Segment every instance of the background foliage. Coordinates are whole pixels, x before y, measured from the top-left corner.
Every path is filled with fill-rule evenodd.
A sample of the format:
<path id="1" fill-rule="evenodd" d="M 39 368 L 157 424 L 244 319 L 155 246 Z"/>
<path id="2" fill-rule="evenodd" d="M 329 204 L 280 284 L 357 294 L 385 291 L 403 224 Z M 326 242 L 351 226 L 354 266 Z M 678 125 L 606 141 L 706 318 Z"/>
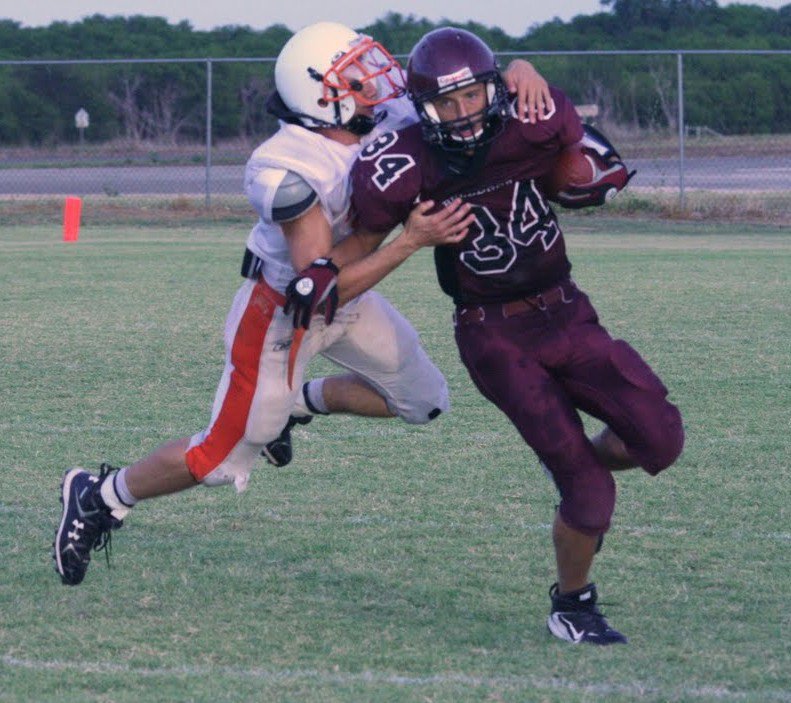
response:
<path id="1" fill-rule="evenodd" d="M 205 63 L 183 64 L 72 65 L 46 64 L 32 66 L 13 63 L 21 60 L 192 59 L 274 58 L 291 33 L 284 25 L 273 25 L 260 32 L 244 25 L 197 32 L 186 21 L 173 25 L 159 17 L 109 17 L 95 15 L 77 23 L 57 22 L 43 28 L 24 28 L 16 21 L 0 20 L 0 61 L 12 62 L 0 66 L 0 143 L 19 145 L 57 144 L 78 139 L 72 118 L 79 107 L 90 106 L 92 141 L 121 138 L 170 142 L 205 139 Z M 715 0 L 602 0 L 602 12 L 565 21 L 556 20 L 531 27 L 522 37 L 513 37 L 500 28 L 471 23 L 462 26 L 481 35 L 496 52 L 713 49 L 788 50 L 791 46 L 791 3 L 777 10 L 750 5 L 718 6 Z M 791 132 L 791 70 L 786 56 L 743 56 L 728 62 L 719 57 L 698 56 L 687 63 L 685 92 L 690 124 L 706 125 L 723 134 Z M 675 84 L 675 64 L 669 59 L 647 64 L 640 56 L 586 66 L 576 57 L 541 57 L 539 68 L 575 98 L 607 106 L 614 121 L 638 128 L 675 129 L 671 95 Z M 214 68 L 213 124 L 215 140 L 266 134 L 272 126 L 263 111 L 263 98 L 272 88 L 272 61 L 219 63 Z M 405 56 L 421 36 L 438 25 L 421 18 L 389 13 L 370 26 L 358 28 L 382 41 L 395 54 Z"/>

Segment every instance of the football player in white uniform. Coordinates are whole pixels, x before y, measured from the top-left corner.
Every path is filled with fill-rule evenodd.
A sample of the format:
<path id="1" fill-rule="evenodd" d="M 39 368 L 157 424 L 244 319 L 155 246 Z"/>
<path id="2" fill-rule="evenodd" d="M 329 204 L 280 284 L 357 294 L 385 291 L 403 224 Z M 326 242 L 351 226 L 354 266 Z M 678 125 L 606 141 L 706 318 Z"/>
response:
<path id="1" fill-rule="evenodd" d="M 338 266 L 348 267 L 371 250 L 355 245 L 344 247 L 335 263 L 325 257 L 351 233 L 349 170 L 361 147 L 382 134 L 417 118 L 404 92 L 401 68 L 380 44 L 340 24 L 321 22 L 295 33 L 279 54 L 275 69 L 276 90 L 268 108 L 282 120 L 279 131 L 255 150 L 245 169 L 245 191 L 260 217 L 248 239 L 242 270 L 245 280 L 235 296 L 225 326 L 226 360 L 208 427 L 194 435 L 167 442 L 142 459 L 120 470 L 103 463 L 97 476 L 77 467 L 66 472 L 61 489 L 62 513 L 54 544 L 55 567 L 65 585 L 77 585 L 85 578 L 92 550 L 103 548 L 130 508 L 140 500 L 172 493 L 200 484 L 211 486 L 233 483 L 240 492 L 246 487 L 253 465 L 262 451 L 272 463 L 281 463 L 276 441 L 285 426 L 285 440 L 296 418 L 309 418 L 313 412 L 343 411 L 368 416 L 398 416 L 410 423 L 426 423 L 449 408 L 446 381 L 424 351 L 412 326 L 379 294 L 371 290 L 351 300 L 338 300 L 336 286 Z M 433 246 L 458 237 L 468 226 L 466 207 L 457 202 L 431 215 L 427 204 L 418 205 L 400 235 L 382 250 L 396 265 L 421 246 Z M 535 107 L 546 101 L 545 83 L 524 61 L 506 79 L 520 76 L 519 93 Z M 302 385 L 305 366 L 319 353 L 347 369 L 350 373 Z M 285 306 L 287 292 L 305 313 L 297 323 Z M 286 290 L 292 280 L 297 281 L 295 290 Z M 387 100 L 387 110 L 375 109 Z"/>

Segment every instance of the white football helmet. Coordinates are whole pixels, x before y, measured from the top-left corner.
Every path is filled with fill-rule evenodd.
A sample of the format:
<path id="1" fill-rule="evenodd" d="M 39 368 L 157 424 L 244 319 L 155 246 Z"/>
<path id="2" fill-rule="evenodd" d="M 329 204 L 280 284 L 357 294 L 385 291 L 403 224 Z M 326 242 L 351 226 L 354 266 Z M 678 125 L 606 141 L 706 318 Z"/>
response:
<path id="1" fill-rule="evenodd" d="M 365 105 L 373 106 L 405 93 L 405 82 L 401 66 L 378 42 L 341 24 L 333 22 L 317 22 L 295 33 L 283 47 L 275 63 L 275 84 L 281 100 L 304 127 L 344 127 L 357 133 L 357 126 L 369 132 L 377 121 L 373 118 L 356 114 L 356 100 Z"/>

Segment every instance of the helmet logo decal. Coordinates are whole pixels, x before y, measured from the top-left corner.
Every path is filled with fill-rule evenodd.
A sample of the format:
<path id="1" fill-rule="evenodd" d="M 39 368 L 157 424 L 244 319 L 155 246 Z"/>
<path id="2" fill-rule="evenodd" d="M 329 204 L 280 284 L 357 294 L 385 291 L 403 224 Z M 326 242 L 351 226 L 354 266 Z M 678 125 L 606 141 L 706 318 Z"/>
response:
<path id="1" fill-rule="evenodd" d="M 445 88 L 451 85 L 458 87 L 474 82 L 475 79 L 470 67 L 465 67 L 450 74 L 437 76 L 437 83 L 439 88 Z"/>

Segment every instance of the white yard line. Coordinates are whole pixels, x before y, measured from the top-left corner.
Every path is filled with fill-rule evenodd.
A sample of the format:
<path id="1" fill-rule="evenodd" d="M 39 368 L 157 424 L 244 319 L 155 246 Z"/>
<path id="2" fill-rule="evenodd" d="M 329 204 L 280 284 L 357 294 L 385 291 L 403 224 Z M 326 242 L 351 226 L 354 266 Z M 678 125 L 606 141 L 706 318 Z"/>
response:
<path id="1" fill-rule="evenodd" d="M 791 701 L 791 692 L 782 690 L 740 691 L 723 686 L 681 687 L 666 688 L 637 681 L 620 684 L 606 683 L 582 683 L 560 678 L 542 678 L 526 676 L 483 676 L 454 672 L 446 672 L 428 675 L 401 674 L 369 670 L 358 673 L 335 671 L 245 668 L 221 666 L 213 667 L 189 666 L 154 668 L 144 668 L 109 662 L 75 662 L 22 659 L 6 655 L 0 658 L 0 664 L 8 668 L 38 671 L 70 671 L 88 674 L 109 675 L 126 674 L 143 677 L 182 678 L 207 678 L 214 679 L 218 676 L 241 677 L 275 684 L 306 681 L 312 681 L 322 685 L 343 685 L 350 684 L 391 685 L 409 688 L 449 685 L 461 685 L 475 688 L 502 689 L 562 690 L 601 695 L 614 694 L 631 696 L 636 699 L 660 696 L 669 700 L 687 700 L 701 698 L 724 700 L 738 700 L 760 696 L 762 700 Z"/>

